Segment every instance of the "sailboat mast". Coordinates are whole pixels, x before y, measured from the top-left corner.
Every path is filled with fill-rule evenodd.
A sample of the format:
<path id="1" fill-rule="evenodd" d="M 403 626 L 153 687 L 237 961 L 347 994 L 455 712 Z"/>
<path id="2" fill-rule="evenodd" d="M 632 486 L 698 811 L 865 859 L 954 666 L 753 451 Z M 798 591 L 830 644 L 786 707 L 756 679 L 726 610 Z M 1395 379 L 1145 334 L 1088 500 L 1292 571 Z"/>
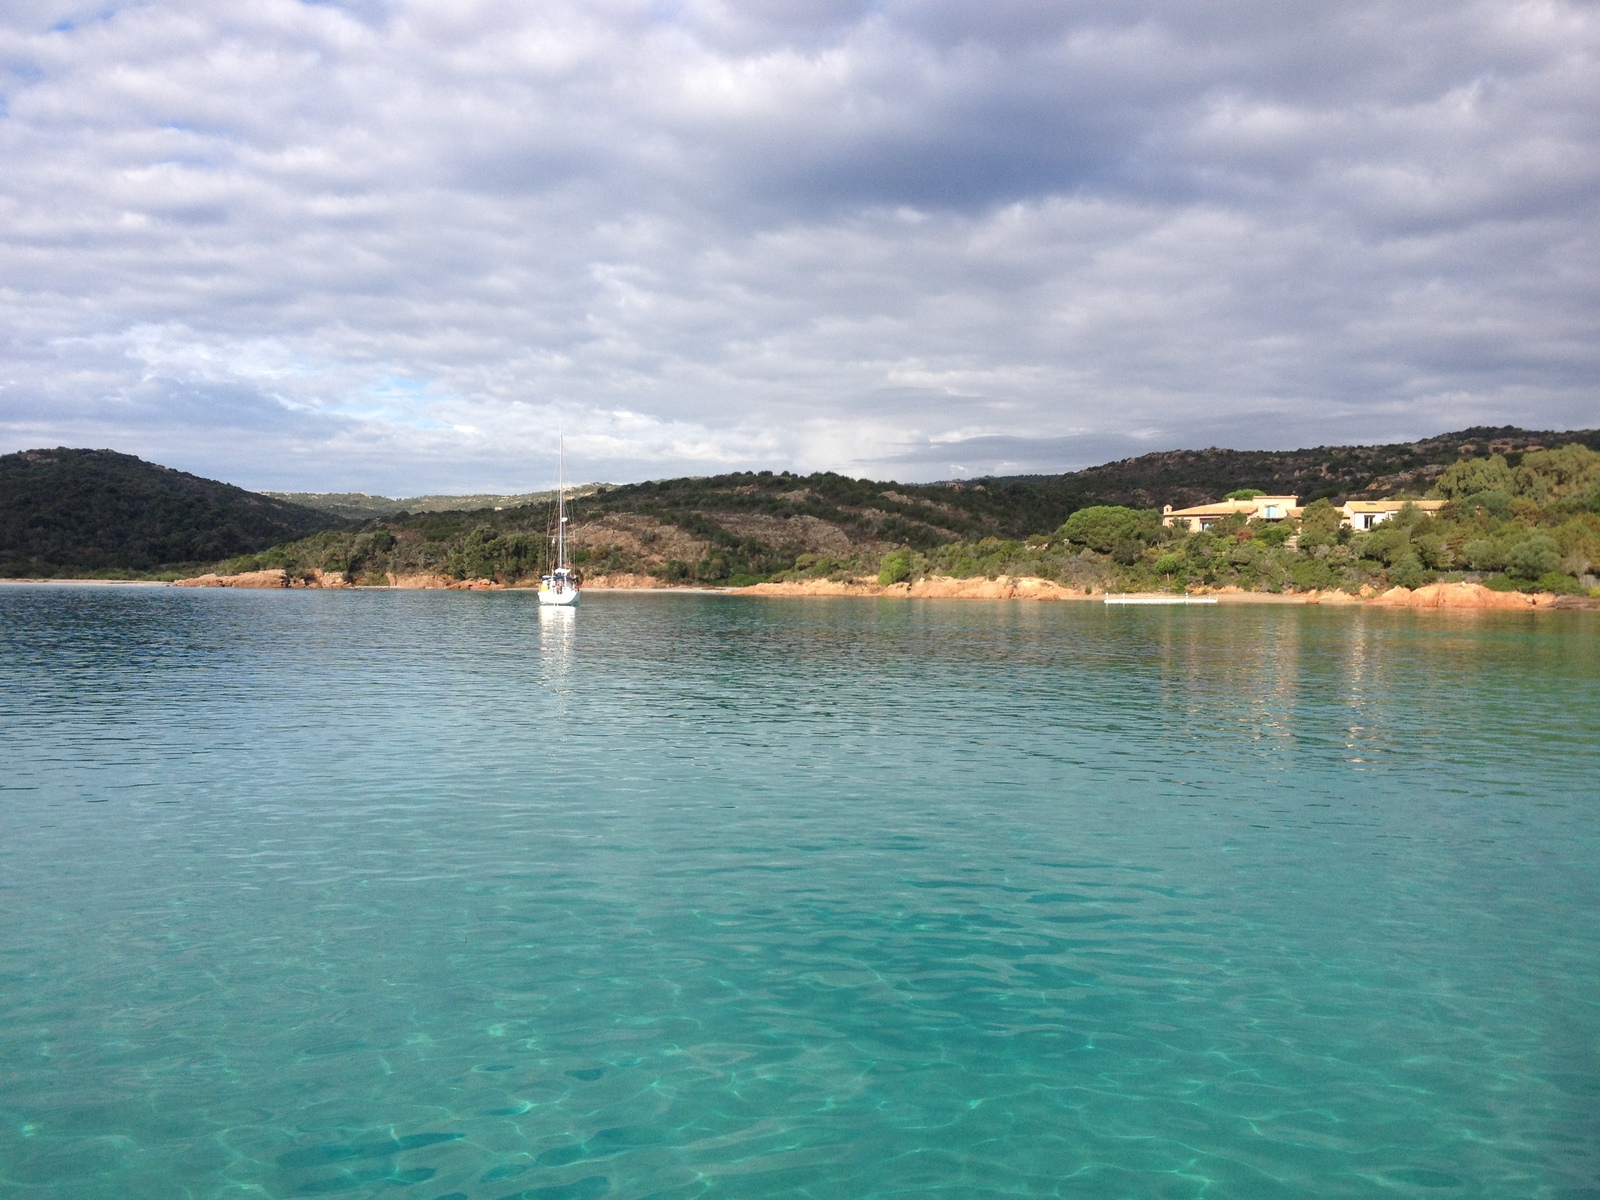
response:
<path id="1" fill-rule="evenodd" d="M 565 550 L 565 528 L 566 522 L 564 502 L 564 437 L 559 437 L 558 464 L 558 553 L 557 568 L 566 567 Z"/>

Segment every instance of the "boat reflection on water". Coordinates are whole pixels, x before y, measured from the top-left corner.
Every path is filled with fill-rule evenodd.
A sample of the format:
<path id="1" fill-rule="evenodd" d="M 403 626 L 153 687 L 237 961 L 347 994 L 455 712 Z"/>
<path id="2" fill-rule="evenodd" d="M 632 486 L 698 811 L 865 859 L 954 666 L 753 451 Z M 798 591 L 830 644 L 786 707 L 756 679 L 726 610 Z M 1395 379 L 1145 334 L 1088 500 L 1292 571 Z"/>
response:
<path id="1" fill-rule="evenodd" d="M 540 635 L 540 656 L 544 671 L 546 685 L 558 687 L 564 683 L 573 655 L 576 632 L 576 610 L 574 606 L 540 604 L 538 608 Z"/>

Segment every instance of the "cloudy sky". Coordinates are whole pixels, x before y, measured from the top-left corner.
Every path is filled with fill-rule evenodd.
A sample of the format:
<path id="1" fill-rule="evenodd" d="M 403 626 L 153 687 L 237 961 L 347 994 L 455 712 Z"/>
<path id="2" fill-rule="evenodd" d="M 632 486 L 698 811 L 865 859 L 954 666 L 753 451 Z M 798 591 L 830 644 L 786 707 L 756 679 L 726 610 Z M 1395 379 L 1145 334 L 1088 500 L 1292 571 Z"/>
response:
<path id="1" fill-rule="evenodd" d="M 1600 425 L 1600 8 L 1590 2 L 1118 0 L 417 0 L 154 2 L 3 0 L 0 20 L 0 451 L 55 444 L 111 447 L 252 487 L 413 492 L 529 488 L 551 479 L 553 431 L 564 429 L 573 476 L 616 481 L 743 468 L 829 469 L 908 481 L 1063 468 L 1178 446 L 1277 447 L 1417 437 L 1480 422 L 1565 427 Z"/>

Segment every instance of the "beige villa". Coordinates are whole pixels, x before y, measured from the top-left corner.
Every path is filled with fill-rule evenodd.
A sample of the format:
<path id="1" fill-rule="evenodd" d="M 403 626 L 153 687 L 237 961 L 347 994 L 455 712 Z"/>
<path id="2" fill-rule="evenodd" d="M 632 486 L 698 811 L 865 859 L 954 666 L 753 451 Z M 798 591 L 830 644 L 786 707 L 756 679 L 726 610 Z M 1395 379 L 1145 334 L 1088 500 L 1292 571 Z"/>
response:
<path id="1" fill-rule="evenodd" d="M 1185 525 L 1190 532 L 1199 532 L 1226 518 L 1243 514 L 1247 520 L 1279 521 L 1288 518 L 1298 518 L 1301 514 L 1297 496 L 1274 496 L 1262 495 L 1250 499 L 1228 500 L 1177 510 L 1170 505 L 1164 506 L 1162 520 L 1164 526 Z"/>
<path id="2" fill-rule="evenodd" d="M 1344 526 L 1357 530 L 1369 530 L 1394 516 L 1406 506 L 1411 505 L 1422 512 L 1432 515 L 1444 506 L 1445 501 L 1431 500 L 1378 500 L 1374 501 L 1352 500 L 1339 508 Z"/>
<path id="3" fill-rule="evenodd" d="M 1273 496 L 1263 495 L 1249 499 L 1227 500 L 1176 510 L 1169 504 L 1163 508 L 1162 523 L 1168 527 L 1182 525 L 1192 532 L 1199 532 L 1222 520 L 1240 514 L 1248 520 L 1276 521 L 1300 518 L 1303 511 L 1296 496 Z M 1445 501 L 1391 499 L 1387 500 L 1352 500 L 1337 508 L 1343 525 L 1358 531 L 1369 530 L 1391 518 L 1409 504 L 1430 515 L 1442 508 Z"/>

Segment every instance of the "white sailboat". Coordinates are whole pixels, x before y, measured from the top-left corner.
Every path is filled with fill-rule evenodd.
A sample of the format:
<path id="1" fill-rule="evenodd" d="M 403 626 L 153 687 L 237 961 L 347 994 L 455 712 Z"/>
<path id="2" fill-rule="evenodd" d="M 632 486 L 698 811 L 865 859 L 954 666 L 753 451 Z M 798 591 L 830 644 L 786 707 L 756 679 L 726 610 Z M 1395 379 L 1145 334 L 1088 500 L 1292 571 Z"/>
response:
<path id="1" fill-rule="evenodd" d="M 566 556 L 566 525 L 568 520 L 565 510 L 564 438 L 560 443 L 558 477 L 556 530 L 553 539 L 555 546 L 555 565 L 549 574 L 542 576 L 538 595 L 540 604 L 570 608 L 578 605 L 581 589 L 581 576 L 568 567 Z"/>

